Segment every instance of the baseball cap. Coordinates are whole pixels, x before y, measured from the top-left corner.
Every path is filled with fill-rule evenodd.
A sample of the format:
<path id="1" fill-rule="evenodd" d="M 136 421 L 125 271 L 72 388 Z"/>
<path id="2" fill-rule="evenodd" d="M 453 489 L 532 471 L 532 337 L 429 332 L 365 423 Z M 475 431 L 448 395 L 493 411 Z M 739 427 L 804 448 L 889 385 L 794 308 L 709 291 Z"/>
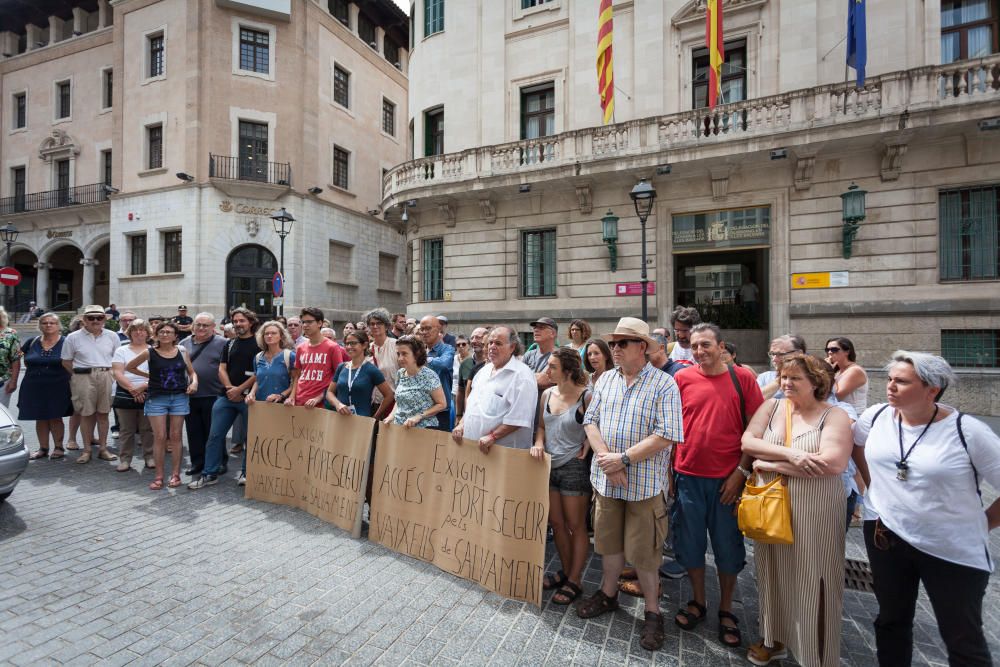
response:
<path id="1" fill-rule="evenodd" d="M 533 327 L 538 326 L 548 326 L 554 330 L 558 331 L 558 326 L 556 322 L 552 319 L 547 317 L 542 317 L 535 321 L 531 322 L 529 326 Z"/>
<path id="2" fill-rule="evenodd" d="M 449 321 L 447 317 L 443 315 L 439 315 L 435 318 L 440 322 L 441 322 L 447 325 Z"/>

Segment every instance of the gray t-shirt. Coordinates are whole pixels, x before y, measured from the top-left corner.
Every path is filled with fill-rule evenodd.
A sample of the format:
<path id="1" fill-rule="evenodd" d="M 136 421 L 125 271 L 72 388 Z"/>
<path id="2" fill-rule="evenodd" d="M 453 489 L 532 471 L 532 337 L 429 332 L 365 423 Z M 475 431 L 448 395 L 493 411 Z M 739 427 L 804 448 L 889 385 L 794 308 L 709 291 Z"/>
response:
<path id="1" fill-rule="evenodd" d="M 553 352 L 543 353 L 537 347 L 525 353 L 521 361 L 530 368 L 535 373 L 540 373 L 547 367 L 549 358 Z"/>
<path id="2" fill-rule="evenodd" d="M 218 370 L 223 351 L 228 341 L 223 336 L 215 335 L 204 343 L 195 343 L 192 335 L 181 341 L 180 345 L 186 348 L 193 361 L 193 366 L 198 378 L 198 388 L 193 397 L 216 397 L 224 394 L 224 388 L 219 379 Z"/>

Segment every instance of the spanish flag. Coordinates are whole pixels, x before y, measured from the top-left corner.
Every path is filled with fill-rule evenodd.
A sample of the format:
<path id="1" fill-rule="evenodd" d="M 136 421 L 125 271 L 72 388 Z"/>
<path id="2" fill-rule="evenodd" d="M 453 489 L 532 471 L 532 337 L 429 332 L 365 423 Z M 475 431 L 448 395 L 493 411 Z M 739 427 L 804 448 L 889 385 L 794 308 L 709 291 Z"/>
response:
<path id="1" fill-rule="evenodd" d="M 612 47 L 613 35 L 612 0 L 600 0 L 598 27 L 597 66 L 598 87 L 601 107 L 603 111 L 603 124 L 608 124 L 613 119 L 614 105 L 613 57 Z"/>
<path id="2" fill-rule="evenodd" d="M 707 0 L 706 27 L 706 46 L 709 52 L 709 70 L 708 107 L 713 109 L 721 95 L 722 73 L 722 66 L 725 57 L 724 53 L 723 32 L 722 0 Z"/>

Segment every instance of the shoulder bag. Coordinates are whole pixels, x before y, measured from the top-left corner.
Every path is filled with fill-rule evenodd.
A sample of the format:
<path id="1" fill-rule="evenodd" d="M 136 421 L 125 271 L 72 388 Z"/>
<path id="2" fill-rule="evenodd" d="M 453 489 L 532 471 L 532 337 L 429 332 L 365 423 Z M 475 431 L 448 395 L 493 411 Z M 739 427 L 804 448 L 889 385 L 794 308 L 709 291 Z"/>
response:
<path id="1" fill-rule="evenodd" d="M 738 526 L 745 536 L 758 542 L 768 544 L 792 544 L 794 540 L 792 527 L 790 495 L 784 476 L 779 474 L 770 483 L 758 486 L 756 474 L 747 481 L 738 508 Z M 792 446 L 791 404 L 785 399 L 785 446 Z"/>

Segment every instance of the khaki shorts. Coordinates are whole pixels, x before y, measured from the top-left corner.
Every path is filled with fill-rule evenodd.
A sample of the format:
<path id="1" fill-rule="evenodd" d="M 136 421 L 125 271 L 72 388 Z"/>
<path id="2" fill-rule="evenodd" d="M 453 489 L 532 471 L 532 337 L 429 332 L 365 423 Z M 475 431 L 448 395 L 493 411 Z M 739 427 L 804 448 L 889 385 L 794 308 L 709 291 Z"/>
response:
<path id="1" fill-rule="evenodd" d="M 626 560 L 640 570 L 655 571 L 660 567 L 662 560 L 662 546 L 667 535 L 668 523 L 666 506 L 662 493 L 640 501 L 627 501 L 605 497 L 597 492 L 596 497 L 594 523 L 594 539 L 595 551 L 603 556 L 624 553 Z"/>
<path id="2" fill-rule="evenodd" d="M 72 374 L 70 385 L 74 410 L 84 417 L 90 416 L 95 413 L 109 413 L 111 409 L 111 394 L 113 379 L 111 370 L 95 369 L 89 374 Z"/>

